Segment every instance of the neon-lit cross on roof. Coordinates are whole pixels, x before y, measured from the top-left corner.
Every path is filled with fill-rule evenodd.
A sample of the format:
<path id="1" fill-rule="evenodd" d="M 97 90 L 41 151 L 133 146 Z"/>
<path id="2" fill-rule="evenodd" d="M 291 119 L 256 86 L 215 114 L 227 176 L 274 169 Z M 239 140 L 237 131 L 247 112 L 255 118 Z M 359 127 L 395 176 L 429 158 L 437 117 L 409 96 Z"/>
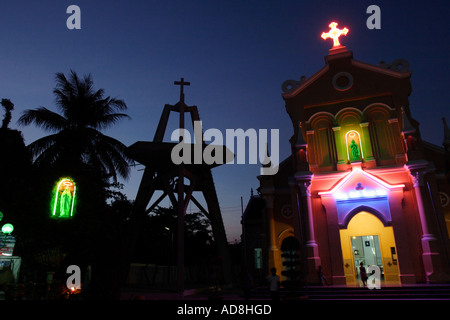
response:
<path id="1" fill-rule="evenodd" d="M 329 38 L 333 39 L 334 43 L 333 44 L 333 48 L 338 47 L 340 46 L 339 37 L 342 35 L 347 35 L 347 34 L 349 30 L 347 28 L 339 29 L 335 27 L 338 25 L 336 22 L 332 22 L 329 24 L 330 30 L 328 33 L 323 32 L 321 36 L 325 40 Z"/>

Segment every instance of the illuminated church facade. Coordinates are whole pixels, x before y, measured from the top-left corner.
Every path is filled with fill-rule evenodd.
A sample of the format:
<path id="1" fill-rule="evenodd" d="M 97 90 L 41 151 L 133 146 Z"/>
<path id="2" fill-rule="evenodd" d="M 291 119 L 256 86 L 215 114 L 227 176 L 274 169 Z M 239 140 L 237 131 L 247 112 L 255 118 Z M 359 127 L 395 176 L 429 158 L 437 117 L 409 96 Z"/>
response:
<path id="1" fill-rule="evenodd" d="M 283 264 L 286 250 L 296 250 L 302 260 L 299 268 L 307 284 L 320 283 L 317 271 L 320 265 L 329 284 L 350 285 L 359 283 L 359 265 L 380 267 L 382 281 L 394 284 L 440 283 L 449 281 L 450 221 L 448 158 L 445 149 L 421 140 L 418 123 L 411 115 L 408 98 L 411 92 L 410 73 L 407 61 L 398 60 L 391 64 L 370 65 L 353 59 L 353 52 L 337 43 L 325 58 L 325 66 L 309 78 L 303 78 L 299 81 L 288 80 L 283 85 L 283 98 L 293 126 L 293 135 L 290 141 L 293 154 L 279 164 L 278 174 L 271 176 L 263 175 L 258 177 L 260 184 L 257 195 L 252 195 L 244 214 L 243 224 L 248 267 L 253 274 L 265 276 L 273 266 L 280 272 L 287 268 Z"/>

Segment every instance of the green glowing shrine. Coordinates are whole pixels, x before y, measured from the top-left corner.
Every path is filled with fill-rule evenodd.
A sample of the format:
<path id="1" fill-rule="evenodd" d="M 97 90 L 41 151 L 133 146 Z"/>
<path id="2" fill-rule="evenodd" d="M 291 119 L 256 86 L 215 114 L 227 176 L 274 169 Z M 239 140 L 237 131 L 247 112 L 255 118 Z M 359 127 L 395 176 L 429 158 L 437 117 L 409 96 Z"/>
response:
<path id="1" fill-rule="evenodd" d="M 72 218 L 74 214 L 76 205 L 76 185 L 74 181 L 70 178 L 61 178 L 57 183 L 53 191 L 53 195 L 51 203 L 51 217 L 60 219 Z"/>

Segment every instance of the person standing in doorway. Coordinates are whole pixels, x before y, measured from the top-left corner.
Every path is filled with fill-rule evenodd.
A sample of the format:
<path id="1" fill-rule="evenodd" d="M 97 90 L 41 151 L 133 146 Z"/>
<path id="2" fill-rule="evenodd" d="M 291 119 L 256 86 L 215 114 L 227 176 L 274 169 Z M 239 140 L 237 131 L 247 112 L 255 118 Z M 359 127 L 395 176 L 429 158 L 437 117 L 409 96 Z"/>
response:
<path id="1" fill-rule="evenodd" d="M 364 288 L 367 284 L 367 280 L 368 278 L 365 267 L 364 266 L 362 261 L 360 264 L 359 271 L 360 271 L 361 281 L 362 281 Z"/>
<path id="2" fill-rule="evenodd" d="M 271 268 L 271 276 L 268 277 L 268 286 L 270 294 L 271 299 L 274 301 L 278 301 L 279 299 L 280 279 L 280 278 L 276 273 L 276 268 Z"/>

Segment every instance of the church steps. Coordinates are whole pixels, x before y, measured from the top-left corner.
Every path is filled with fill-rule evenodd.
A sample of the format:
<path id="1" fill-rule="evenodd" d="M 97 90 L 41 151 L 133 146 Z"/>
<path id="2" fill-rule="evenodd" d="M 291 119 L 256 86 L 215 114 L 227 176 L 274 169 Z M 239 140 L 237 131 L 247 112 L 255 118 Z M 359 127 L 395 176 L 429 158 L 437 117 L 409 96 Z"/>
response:
<path id="1" fill-rule="evenodd" d="M 294 299 L 309 300 L 450 300 L 450 285 L 416 285 L 412 286 L 394 287 L 387 286 L 380 289 L 370 289 L 361 287 L 329 286 L 325 287 L 317 286 L 306 287 L 296 291 L 293 293 L 284 289 L 280 291 L 281 299 L 286 300 Z M 270 298 L 266 288 L 258 288 L 252 292 L 252 298 L 261 299 Z"/>

